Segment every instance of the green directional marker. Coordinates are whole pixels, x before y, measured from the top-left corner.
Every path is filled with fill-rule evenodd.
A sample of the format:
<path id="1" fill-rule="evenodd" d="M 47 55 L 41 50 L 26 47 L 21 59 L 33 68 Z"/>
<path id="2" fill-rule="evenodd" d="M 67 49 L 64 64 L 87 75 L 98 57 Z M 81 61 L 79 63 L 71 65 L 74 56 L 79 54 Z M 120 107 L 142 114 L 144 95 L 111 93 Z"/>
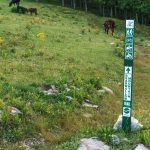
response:
<path id="1" fill-rule="evenodd" d="M 128 68 L 126 70 L 128 74 L 130 72 L 130 68 Z"/>
<path id="2" fill-rule="evenodd" d="M 134 20 L 126 20 L 126 31 L 125 44 L 124 61 L 124 80 L 123 95 L 123 99 L 122 116 L 122 127 L 125 132 L 130 132 L 131 130 L 131 124 L 132 106 L 132 90 L 133 72 L 133 68 L 134 50 Z"/>

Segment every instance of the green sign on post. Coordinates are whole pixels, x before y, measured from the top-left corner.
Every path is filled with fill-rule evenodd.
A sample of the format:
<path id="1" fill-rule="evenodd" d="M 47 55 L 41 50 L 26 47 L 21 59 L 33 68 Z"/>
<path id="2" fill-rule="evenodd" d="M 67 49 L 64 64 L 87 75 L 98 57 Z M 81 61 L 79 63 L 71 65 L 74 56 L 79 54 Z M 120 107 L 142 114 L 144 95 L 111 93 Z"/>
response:
<path id="1" fill-rule="evenodd" d="M 123 96 L 123 100 L 122 117 L 122 127 L 124 131 L 131 131 L 131 122 L 132 104 L 132 90 L 133 72 L 133 68 L 134 50 L 134 20 L 126 20 L 126 32 L 125 43 L 124 60 L 124 81 Z"/>

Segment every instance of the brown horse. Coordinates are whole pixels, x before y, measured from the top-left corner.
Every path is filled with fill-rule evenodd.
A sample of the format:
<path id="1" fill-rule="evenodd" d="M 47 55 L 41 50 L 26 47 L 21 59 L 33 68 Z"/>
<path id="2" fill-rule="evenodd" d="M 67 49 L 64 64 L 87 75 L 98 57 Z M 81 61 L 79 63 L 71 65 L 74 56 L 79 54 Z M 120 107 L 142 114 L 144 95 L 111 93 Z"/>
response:
<path id="1" fill-rule="evenodd" d="M 30 8 L 29 7 L 28 12 L 30 12 L 31 16 L 34 12 L 35 15 L 39 14 L 37 12 L 37 8 Z"/>
<path id="2" fill-rule="evenodd" d="M 104 24 L 102 25 L 104 25 L 104 29 L 107 34 L 108 34 L 109 30 L 109 28 L 112 32 L 112 36 L 113 36 L 115 27 L 115 22 L 112 20 L 106 20 Z"/>

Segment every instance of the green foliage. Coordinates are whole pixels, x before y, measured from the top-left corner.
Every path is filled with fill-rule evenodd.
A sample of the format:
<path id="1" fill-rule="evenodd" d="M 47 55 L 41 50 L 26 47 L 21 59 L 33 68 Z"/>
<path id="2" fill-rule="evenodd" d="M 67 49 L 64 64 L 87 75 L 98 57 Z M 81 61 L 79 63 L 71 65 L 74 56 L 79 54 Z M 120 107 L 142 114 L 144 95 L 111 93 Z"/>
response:
<path id="1" fill-rule="evenodd" d="M 99 140 L 100 138 L 103 142 L 108 143 L 110 142 L 110 136 L 113 132 L 112 127 L 103 127 L 98 130 L 98 134 Z"/>
<path id="2" fill-rule="evenodd" d="M 137 133 L 137 136 L 141 142 L 142 142 L 148 146 L 150 146 L 150 129 L 146 130 L 142 130 L 138 135 Z"/>
<path id="3" fill-rule="evenodd" d="M 18 114 L 11 115 L 9 111 L 10 111 L 9 109 L 5 108 L 1 114 L 0 125 L 0 131 L 1 133 L 0 138 L 3 139 L 7 140 L 8 141 L 15 142 L 19 140 L 20 140 L 20 137 L 21 139 L 23 132 L 22 134 L 23 130 L 19 127 L 22 123 L 22 120 Z"/>
<path id="4" fill-rule="evenodd" d="M 16 13 L 17 13 L 17 8 L 16 7 L 12 7 L 11 10 L 11 12 Z"/>
<path id="5" fill-rule="evenodd" d="M 116 47 L 114 51 L 115 55 L 121 58 L 125 57 L 124 56 L 124 49 L 121 47 Z"/>

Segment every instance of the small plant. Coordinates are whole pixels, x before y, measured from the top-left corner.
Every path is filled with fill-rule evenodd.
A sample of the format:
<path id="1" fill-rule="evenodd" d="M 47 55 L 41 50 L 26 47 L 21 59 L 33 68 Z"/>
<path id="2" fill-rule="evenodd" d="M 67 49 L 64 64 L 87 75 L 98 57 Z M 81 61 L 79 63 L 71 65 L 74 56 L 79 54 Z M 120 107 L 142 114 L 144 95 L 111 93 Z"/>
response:
<path id="1" fill-rule="evenodd" d="M 21 125 L 22 121 L 19 115 L 17 114 L 13 114 L 15 115 L 10 114 L 10 112 L 9 107 L 5 107 L 5 108 L 1 114 L 0 125 L 0 130 L 1 134 L 0 138 L 6 139 L 7 141 L 16 142 L 14 141 L 19 140 L 20 136 L 22 131 L 19 131 L 19 126 Z"/>
<path id="2" fill-rule="evenodd" d="M 98 130 L 98 134 L 99 140 L 100 138 L 103 142 L 108 143 L 109 143 L 110 139 L 110 136 L 112 133 L 113 132 L 111 127 L 103 127 Z"/>
<path id="3" fill-rule="evenodd" d="M 142 142 L 148 146 L 150 146 L 150 130 L 143 130 L 143 132 L 142 130 L 140 134 L 138 134 L 138 136 L 139 138 L 141 142 Z"/>
<path id="4" fill-rule="evenodd" d="M 100 89 L 102 88 L 102 84 L 100 79 L 98 78 L 92 78 L 91 80 L 90 78 L 90 82 L 89 80 L 90 84 L 91 84 L 95 87 L 93 88 Z"/>
<path id="5" fill-rule="evenodd" d="M 39 101 L 35 101 L 32 105 L 33 110 L 34 110 L 41 113 L 46 113 L 47 109 L 47 104 L 45 103 L 43 103 Z"/>
<path id="6" fill-rule="evenodd" d="M 41 32 L 37 34 L 37 38 L 41 40 L 44 40 L 45 38 L 45 33 L 43 32 Z"/>
<path id="7" fill-rule="evenodd" d="M 4 42 L 4 40 L 1 36 L 0 38 L 0 44 L 1 46 Z"/>
<path id="8" fill-rule="evenodd" d="M 116 47 L 114 51 L 114 52 L 116 55 L 117 56 L 121 58 L 125 57 L 124 56 L 124 51 L 122 47 Z"/>
<path id="9" fill-rule="evenodd" d="M 0 99 L 0 110 L 2 110 L 4 108 L 5 104 L 3 101 L 3 100 Z"/>

